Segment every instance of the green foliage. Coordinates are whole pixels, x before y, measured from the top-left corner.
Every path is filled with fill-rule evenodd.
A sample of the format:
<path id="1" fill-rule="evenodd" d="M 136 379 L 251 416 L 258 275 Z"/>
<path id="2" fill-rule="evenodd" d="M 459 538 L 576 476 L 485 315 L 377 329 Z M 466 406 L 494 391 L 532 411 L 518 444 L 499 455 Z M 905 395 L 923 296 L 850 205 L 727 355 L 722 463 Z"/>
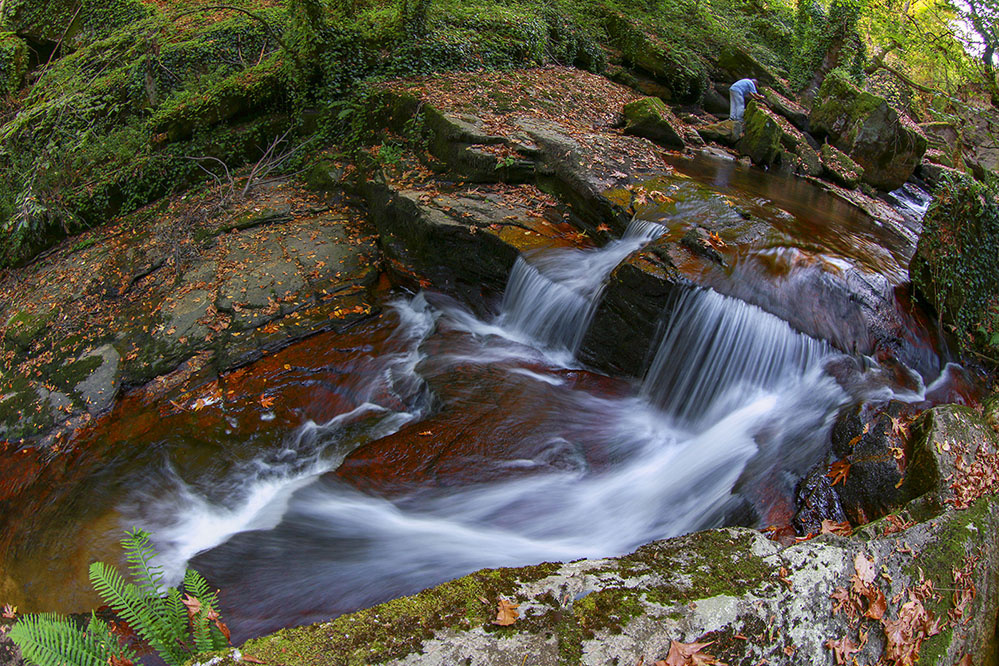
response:
<path id="1" fill-rule="evenodd" d="M 935 201 L 926 216 L 916 255 L 910 267 L 910 276 L 917 291 L 935 308 L 943 322 L 953 329 L 964 348 L 999 362 L 999 276 L 996 272 L 996 258 L 999 254 L 999 189 L 994 182 L 987 185 L 966 177 L 948 180 L 937 189 Z"/>
<path id="2" fill-rule="evenodd" d="M 93 614 L 86 629 L 82 630 L 69 618 L 56 614 L 49 613 L 23 616 L 11 629 L 9 636 L 19 647 L 25 660 L 39 666 L 108 666 L 110 656 L 133 661 L 137 658 L 133 650 L 120 644 L 107 625 Z"/>
<path id="3" fill-rule="evenodd" d="M 148 534 L 138 528 L 127 532 L 122 542 L 133 583 L 127 582 L 116 569 L 102 562 L 94 562 L 90 568 L 90 580 L 100 597 L 152 647 L 168 666 L 179 666 L 195 654 L 221 649 L 229 644 L 218 617 L 217 594 L 211 591 L 203 578 L 193 570 L 187 570 L 183 584 L 184 594 L 177 588 L 165 589 L 161 569 L 152 563 L 155 556 Z M 23 616 L 11 630 L 10 635 L 28 661 L 39 666 L 107 666 L 112 656 L 133 662 L 137 659 L 134 651 L 121 645 L 108 626 L 93 614 L 87 629 L 82 631 L 67 618 L 51 614 Z"/>
<path id="4" fill-rule="evenodd" d="M 25 42 L 12 33 L 0 33 L 0 95 L 11 95 L 17 92 L 22 85 L 28 64 L 28 50 Z"/>

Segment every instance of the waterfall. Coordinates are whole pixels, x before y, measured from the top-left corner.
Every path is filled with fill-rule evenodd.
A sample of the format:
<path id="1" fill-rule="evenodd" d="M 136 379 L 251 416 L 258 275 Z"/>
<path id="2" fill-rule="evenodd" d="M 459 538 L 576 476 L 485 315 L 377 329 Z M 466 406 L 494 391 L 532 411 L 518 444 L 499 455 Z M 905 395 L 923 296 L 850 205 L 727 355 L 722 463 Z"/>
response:
<path id="1" fill-rule="evenodd" d="M 682 422 L 707 420 L 732 409 L 760 391 L 771 392 L 788 386 L 810 371 L 818 368 L 822 359 L 832 351 L 830 345 L 794 330 L 787 323 L 757 307 L 710 290 L 692 290 L 680 296 L 674 306 L 659 347 L 647 373 L 642 388 L 642 395 Z"/>
<path id="2" fill-rule="evenodd" d="M 580 344 L 594 312 L 607 276 L 627 256 L 665 231 L 663 226 L 655 222 L 633 219 L 622 238 L 595 250 L 561 249 L 519 257 L 509 278 L 497 324 L 525 342 L 532 342 L 550 349 L 562 350 L 574 355 Z"/>

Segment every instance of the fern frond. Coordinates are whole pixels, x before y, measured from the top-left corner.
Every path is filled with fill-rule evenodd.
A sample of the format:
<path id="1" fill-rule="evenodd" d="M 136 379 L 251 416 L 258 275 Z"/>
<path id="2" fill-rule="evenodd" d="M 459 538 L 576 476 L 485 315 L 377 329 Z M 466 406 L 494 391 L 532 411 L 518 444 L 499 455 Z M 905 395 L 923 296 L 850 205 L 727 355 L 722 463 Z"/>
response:
<path id="1" fill-rule="evenodd" d="M 154 649 L 169 666 L 180 666 L 186 659 L 186 655 L 178 641 L 180 637 L 172 632 L 170 623 L 165 615 L 166 601 L 156 597 L 154 602 L 134 585 L 126 583 L 117 570 L 103 562 L 94 562 L 90 567 L 90 580 L 98 594 Z"/>
<path id="2" fill-rule="evenodd" d="M 153 564 L 152 562 L 156 555 L 150 540 L 150 535 L 138 527 L 126 532 L 126 536 L 121 541 L 134 583 L 147 595 L 158 599 L 165 597 L 162 567 Z"/>
<path id="3" fill-rule="evenodd" d="M 107 666 L 107 653 L 92 636 L 82 631 L 66 617 L 51 613 L 37 615 L 33 614 L 22 616 L 9 632 L 9 636 L 20 649 L 23 657 L 27 662 L 41 666 Z"/>
<path id="4" fill-rule="evenodd" d="M 182 602 L 182 594 L 178 588 L 171 588 L 167 595 L 165 603 L 167 610 L 167 617 L 171 631 L 176 636 L 185 636 L 187 631 L 187 625 L 188 617 L 186 608 Z"/>
<path id="5" fill-rule="evenodd" d="M 198 598 L 202 602 L 202 607 L 218 612 L 217 592 L 212 591 L 206 581 L 200 573 L 190 568 L 186 570 L 183 584 L 186 592 Z"/>

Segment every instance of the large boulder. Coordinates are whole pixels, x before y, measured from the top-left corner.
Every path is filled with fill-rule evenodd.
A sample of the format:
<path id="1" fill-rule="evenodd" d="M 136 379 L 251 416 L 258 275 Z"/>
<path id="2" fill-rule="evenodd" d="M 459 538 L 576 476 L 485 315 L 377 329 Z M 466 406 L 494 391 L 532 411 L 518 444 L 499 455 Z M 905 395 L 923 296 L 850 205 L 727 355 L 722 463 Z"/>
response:
<path id="1" fill-rule="evenodd" d="M 901 186 L 913 173 L 927 147 L 926 137 L 917 126 L 894 110 L 885 99 L 856 87 L 845 74 L 835 70 L 826 77 L 813 104 L 810 119 L 811 130 L 828 136 L 831 143 L 844 152 L 864 168 L 864 181 L 882 190 L 894 190 Z"/>
<path id="2" fill-rule="evenodd" d="M 963 177 L 945 183 L 936 190 L 936 198 L 924 219 L 924 228 L 909 267 L 910 276 L 915 291 L 936 310 L 944 324 L 956 334 L 964 347 L 995 360 L 999 351 L 999 274 L 996 270 L 996 259 L 999 254 L 999 203 L 995 189 Z"/>
<path id="3" fill-rule="evenodd" d="M 822 172 L 822 165 L 818 155 L 809 143 L 807 137 L 787 120 L 770 109 L 754 100 L 747 105 L 744 124 L 744 133 L 738 144 L 739 151 L 749 156 L 755 164 L 763 166 L 779 166 L 787 170 L 800 174 L 816 176 Z"/>
<path id="4" fill-rule="evenodd" d="M 625 124 L 624 133 L 647 138 L 668 147 L 681 148 L 688 144 L 703 145 L 704 142 L 698 134 L 685 126 L 659 98 L 647 97 L 627 104 L 622 108 Z"/>
<path id="5" fill-rule="evenodd" d="M 686 103 L 698 101 L 707 89 L 709 84 L 706 67 L 699 57 L 675 41 L 671 42 L 664 41 L 621 13 L 611 10 L 604 15 L 604 24 L 613 45 L 621 51 L 628 62 L 651 75 L 666 86 L 673 101 Z"/>
<path id="6" fill-rule="evenodd" d="M 727 43 L 720 48 L 713 62 L 713 78 L 717 80 L 726 80 L 733 82 L 745 78 L 755 78 L 761 83 L 779 90 L 785 94 L 789 94 L 787 88 L 781 80 L 763 64 L 747 49 L 743 46 L 732 43 Z"/>

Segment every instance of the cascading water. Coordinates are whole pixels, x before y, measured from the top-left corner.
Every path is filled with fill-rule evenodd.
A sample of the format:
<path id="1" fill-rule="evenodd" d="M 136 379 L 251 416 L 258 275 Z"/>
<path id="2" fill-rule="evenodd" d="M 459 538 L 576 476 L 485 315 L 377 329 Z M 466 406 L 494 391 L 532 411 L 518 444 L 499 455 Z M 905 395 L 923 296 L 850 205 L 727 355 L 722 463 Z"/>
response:
<path id="1" fill-rule="evenodd" d="M 702 420 L 708 422 L 729 411 L 755 391 L 774 391 L 783 386 L 800 381 L 801 377 L 815 371 L 832 350 L 827 344 L 793 330 L 786 322 L 756 307 L 703 288 L 683 293 L 674 304 L 660 345 L 647 373 L 641 394 L 682 422 Z"/>
<path id="2" fill-rule="evenodd" d="M 236 640 L 290 623 L 308 622 L 402 595 L 481 567 L 621 554 L 652 540 L 726 522 L 742 501 L 732 492 L 749 463 L 763 455 L 775 465 L 783 464 L 786 447 L 808 452 L 821 444 L 828 416 L 844 399 L 841 389 L 817 367 L 826 347 L 796 335 L 775 319 L 737 301 L 706 292 L 690 295 L 677 309 L 642 397 L 603 389 L 598 377 L 577 369 L 569 353 L 581 335 L 605 277 L 622 258 L 661 231 L 661 226 L 635 223 L 626 239 L 592 252 L 557 251 L 512 275 L 502 314 L 490 324 L 445 298 L 421 296 L 394 304 L 403 349 L 384 361 L 370 388 L 356 388 L 365 403 L 323 425 L 305 424 L 279 453 L 282 466 L 265 456 L 213 483 L 222 490 L 208 495 L 173 478 L 174 491 L 139 496 L 122 509 L 127 521 L 150 528 L 172 573 L 190 562 L 222 589 Z M 381 437 L 358 453 L 379 445 L 394 476 L 429 467 L 428 482 L 361 493 L 347 466 L 331 474 L 354 446 Z M 423 386 L 444 392 L 447 423 L 427 411 Z M 394 410 L 374 399 L 388 387 L 404 398 Z M 420 418 L 416 443 L 399 429 Z M 699 368 L 708 374 L 703 383 L 693 375 Z M 423 452 L 418 443 L 440 437 Z M 665 368 L 670 357 L 681 369 Z"/>
<path id="3" fill-rule="evenodd" d="M 517 261 L 509 279 L 497 324 L 520 340 L 574 356 L 588 327 L 607 276 L 622 260 L 642 245 L 661 235 L 666 230 L 661 224 L 635 218 L 631 221 L 623 237 L 598 250 L 561 249 L 537 254 L 529 261 L 522 256 Z"/>

